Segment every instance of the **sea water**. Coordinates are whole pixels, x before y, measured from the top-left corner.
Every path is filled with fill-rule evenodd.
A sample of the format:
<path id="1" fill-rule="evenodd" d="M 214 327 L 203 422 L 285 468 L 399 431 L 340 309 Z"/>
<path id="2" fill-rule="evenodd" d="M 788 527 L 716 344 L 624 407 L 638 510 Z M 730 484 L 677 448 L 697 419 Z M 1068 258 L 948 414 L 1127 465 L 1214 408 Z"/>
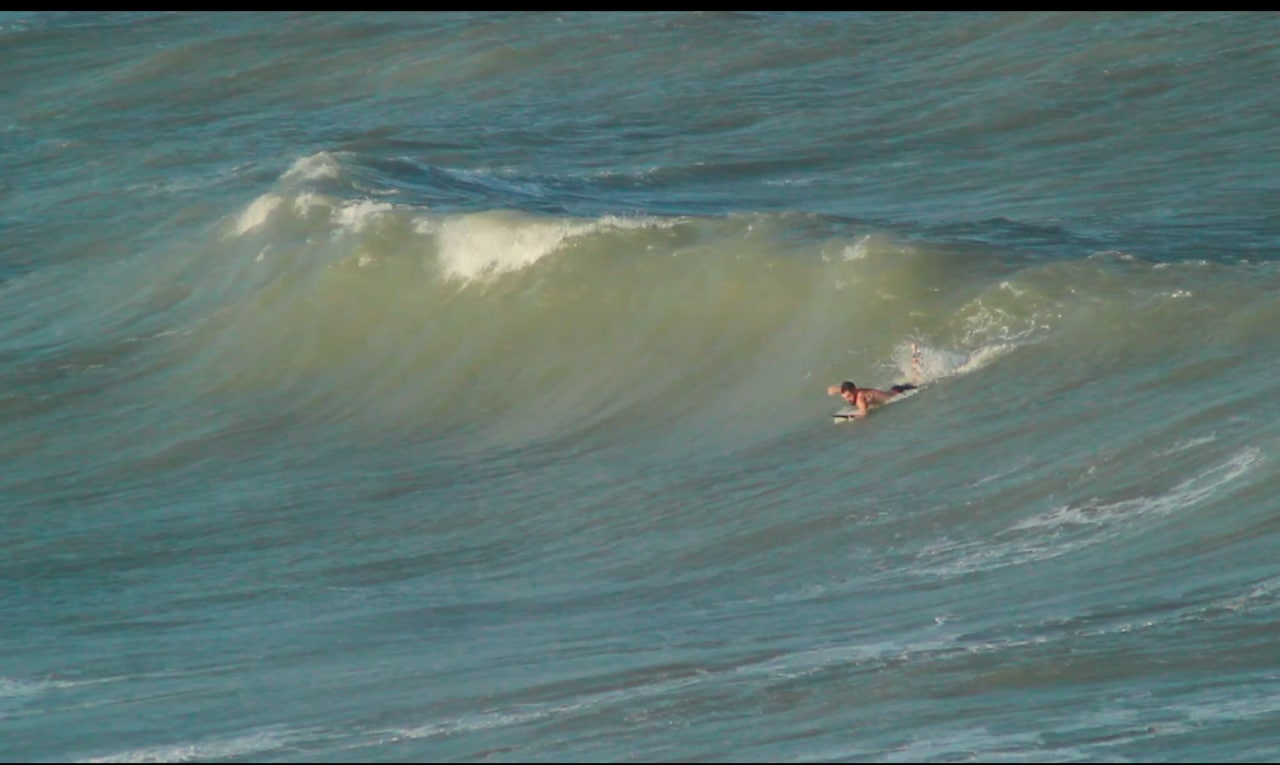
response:
<path id="1" fill-rule="evenodd" d="M 0 22 L 0 759 L 12 761 L 1267 761 L 1280 755 L 1280 185 L 1280 17 L 1239 12 L 729 13 L 125 13 L 5 12 Z M 921 390 L 856 422 L 833 426 L 827 386 L 848 380 L 873 388 L 914 381 Z"/>

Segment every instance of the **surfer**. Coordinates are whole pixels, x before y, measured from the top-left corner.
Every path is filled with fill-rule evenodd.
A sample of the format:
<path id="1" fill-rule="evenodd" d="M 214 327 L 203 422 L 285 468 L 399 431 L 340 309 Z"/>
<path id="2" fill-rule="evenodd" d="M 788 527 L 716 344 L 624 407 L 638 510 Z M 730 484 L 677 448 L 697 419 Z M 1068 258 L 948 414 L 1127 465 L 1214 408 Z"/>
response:
<path id="1" fill-rule="evenodd" d="M 865 417 L 871 408 L 886 403 L 894 397 L 907 391 L 917 389 L 917 385 L 910 383 L 904 383 L 893 386 L 887 390 L 871 388 L 860 388 L 853 382 L 846 380 L 840 384 L 829 386 L 827 390 L 828 395 L 841 395 L 851 406 L 857 408 L 857 413 L 853 416 Z M 917 379 L 919 372 L 919 350 L 916 344 L 912 342 L 912 377 Z"/>
<path id="2" fill-rule="evenodd" d="M 894 397 L 906 391 L 916 389 L 917 385 L 906 383 L 892 386 L 889 390 L 883 390 L 872 388 L 859 388 L 855 383 L 846 380 L 839 385 L 833 385 L 828 388 L 828 395 L 840 394 L 851 406 L 858 408 L 857 416 L 866 416 L 870 408 L 884 404 Z"/>

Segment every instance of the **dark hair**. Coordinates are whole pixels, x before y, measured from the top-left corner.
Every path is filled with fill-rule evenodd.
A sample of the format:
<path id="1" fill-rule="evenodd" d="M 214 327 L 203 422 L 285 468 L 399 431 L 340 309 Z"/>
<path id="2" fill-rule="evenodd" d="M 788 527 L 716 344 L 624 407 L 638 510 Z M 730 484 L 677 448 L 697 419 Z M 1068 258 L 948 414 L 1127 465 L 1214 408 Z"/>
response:
<path id="1" fill-rule="evenodd" d="M 853 382 L 845 380 L 841 385 L 841 392 L 857 392 L 857 386 Z"/>

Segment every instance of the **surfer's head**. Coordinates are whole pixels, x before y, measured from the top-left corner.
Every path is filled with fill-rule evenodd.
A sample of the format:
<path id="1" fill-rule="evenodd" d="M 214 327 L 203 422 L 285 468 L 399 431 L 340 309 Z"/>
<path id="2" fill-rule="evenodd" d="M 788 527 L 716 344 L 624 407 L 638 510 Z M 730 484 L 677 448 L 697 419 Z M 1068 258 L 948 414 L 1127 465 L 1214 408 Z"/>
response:
<path id="1" fill-rule="evenodd" d="M 855 402 L 858 389 L 855 383 L 845 380 L 840 387 L 840 395 L 851 404 Z"/>

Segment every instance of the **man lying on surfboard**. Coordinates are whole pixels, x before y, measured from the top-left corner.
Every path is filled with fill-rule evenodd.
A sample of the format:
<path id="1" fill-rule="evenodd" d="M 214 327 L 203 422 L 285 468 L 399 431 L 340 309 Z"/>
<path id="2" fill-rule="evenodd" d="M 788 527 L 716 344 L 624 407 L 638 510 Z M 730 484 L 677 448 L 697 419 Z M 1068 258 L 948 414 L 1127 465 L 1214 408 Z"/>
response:
<path id="1" fill-rule="evenodd" d="M 871 388 L 860 388 L 850 381 L 845 381 L 839 385 L 833 385 L 828 388 L 828 395 L 834 395 L 839 394 L 852 406 L 856 408 L 857 412 L 854 416 L 865 417 L 870 408 L 886 403 L 892 398 L 906 391 L 916 389 L 917 385 L 906 383 L 892 386 L 888 391 Z"/>
<path id="2" fill-rule="evenodd" d="M 906 391 L 917 389 L 917 384 L 905 383 L 892 386 L 888 391 L 871 388 L 860 388 L 850 381 L 845 381 L 839 385 L 828 386 L 828 395 L 841 395 L 856 411 L 847 416 L 865 417 L 870 408 L 884 404 L 894 397 Z M 910 347 L 912 352 L 911 369 L 911 379 L 919 379 L 919 349 L 917 344 L 913 342 Z M 845 413 L 838 413 L 838 417 L 846 417 Z"/>

